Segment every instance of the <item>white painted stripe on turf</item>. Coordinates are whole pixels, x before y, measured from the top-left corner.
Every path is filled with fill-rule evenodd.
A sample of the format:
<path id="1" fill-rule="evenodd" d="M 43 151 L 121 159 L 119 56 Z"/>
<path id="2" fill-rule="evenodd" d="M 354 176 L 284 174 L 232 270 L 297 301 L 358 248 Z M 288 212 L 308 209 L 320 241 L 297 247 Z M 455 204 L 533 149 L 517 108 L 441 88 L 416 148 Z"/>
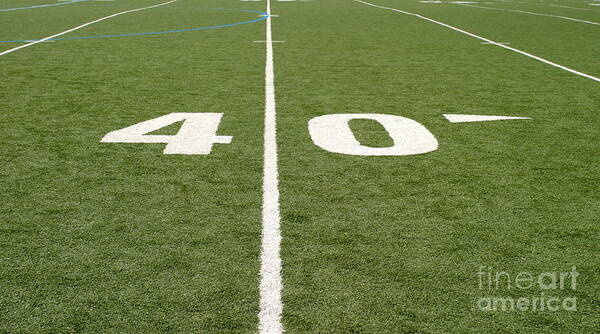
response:
<path id="1" fill-rule="evenodd" d="M 563 70 L 595 81 L 600 83 L 600 78 L 584 73 L 575 70 L 534 55 L 500 43 L 491 40 L 480 36 L 455 27 L 432 19 L 421 15 L 393 8 L 381 6 L 370 3 L 360 0 L 354 0 L 357 2 L 365 4 L 374 7 L 394 11 L 407 15 L 414 16 L 419 18 L 445 27 L 469 36 L 497 46 L 520 54 L 536 60 L 546 64 Z"/>
<path id="2" fill-rule="evenodd" d="M 554 5 L 550 4 L 547 6 L 556 7 L 566 8 L 570 9 L 579 10 L 589 11 L 591 9 L 587 8 L 573 7 L 569 6 L 559 5 Z"/>
<path id="3" fill-rule="evenodd" d="M 85 27 L 117 16 L 134 12 L 158 7 L 172 3 L 179 0 L 172 0 L 170 1 L 146 7 L 129 10 L 110 15 L 81 25 L 59 33 L 29 43 L 1 52 L 0 56 L 2 56 L 33 45 L 44 42 L 46 41 L 60 36 L 77 30 Z"/>
<path id="4" fill-rule="evenodd" d="M 283 309 L 282 296 L 282 287 L 280 248 L 281 241 L 279 201 L 276 130 L 276 107 L 274 77 L 273 46 L 271 27 L 271 16 L 266 19 L 266 55 L 265 78 L 265 110 L 264 133 L 264 162 L 262 221 L 261 264 L 259 328 L 259 334 L 278 334 L 283 333 L 283 327 L 281 321 L 281 317 Z M 271 15 L 270 0 L 267 0 L 266 12 Z"/>
<path id="5" fill-rule="evenodd" d="M 493 121 L 506 120 L 529 120 L 532 118 L 526 117 L 504 116 L 478 115 L 454 114 L 445 114 L 443 115 L 449 122 L 454 123 L 477 122 Z"/>
<path id="6" fill-rule="evenodd" d="M 464 6 L 469 7 L 484 9 L 502 11 L 509 12 L 513 12 L 526 14 L 538 16 L 551 17 L 558 18 L 571 21 L 583 23 L 595 25 L 600 25 L 600 23 L 591 21 L 584 20 L 563 16 L 539 13 L 519 10 L 511 9 L 497 8 L 475 5 L 463 3 L 453 3 Z"/>

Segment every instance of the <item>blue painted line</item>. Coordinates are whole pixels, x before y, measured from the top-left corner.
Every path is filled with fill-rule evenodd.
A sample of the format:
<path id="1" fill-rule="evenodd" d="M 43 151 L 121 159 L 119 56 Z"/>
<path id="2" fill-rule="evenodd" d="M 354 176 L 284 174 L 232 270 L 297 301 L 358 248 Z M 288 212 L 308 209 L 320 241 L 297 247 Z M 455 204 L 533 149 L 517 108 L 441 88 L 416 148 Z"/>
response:
<path id="1" fill-rule="evenodd" d="M 265 20 L 269 17 L 269 14 L 264 12 L 252 10 L 241 10 L 231 9 L 213 8 L 213 10 L 227 10 L 245 12 L 260 14 L 262 16 L 257 19 L 246 21 L 220 25 L 204 27 L 183 29 L 172 30 L 152 32 L 136 33 L 119 34 L 109 35 L 89 36 L 71 37 L 67 37 L 48 39 L 48 41 L 68 40 L 89 39 L 103 38 L 124 37 L 164 34 L 173 33 L 213 29 L 236 26 L 246 24 L 253 23 Z M 29 39 L 25 40 L 20 40 L 0 41 L 0 43 L 16 43 L 29 42 L 36 41 L 36 39 Z"/>
<path id="2" fill-rule="evenodd" d="M 30 9 L 47 7 L 64 5 L 79 2 L 86 1 L 88 0 L 71 0 L 73 1 L 64 2 L 49 4 L 40 5 L 25 7 L 16 8 L 0 9 L 0 12 L 14 11 L 19 10 L 23 10 Z"/>

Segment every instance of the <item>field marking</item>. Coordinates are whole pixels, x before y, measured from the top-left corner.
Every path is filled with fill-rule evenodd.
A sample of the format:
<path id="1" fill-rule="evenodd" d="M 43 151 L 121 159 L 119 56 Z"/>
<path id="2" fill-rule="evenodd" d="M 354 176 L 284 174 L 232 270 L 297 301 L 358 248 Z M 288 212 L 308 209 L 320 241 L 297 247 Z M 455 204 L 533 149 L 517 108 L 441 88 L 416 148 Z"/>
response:
<path id="1" fill-rule="evenodd" d="M 509 42 L 497 42 L 497 44 L 505 45 L 509 45 L 511 43 Z M 488 42 L 487 42 L 482 42 L 479 44 L 486 45 L 496 45 Z"/>
<path id="2" fill-rule="evenodd" d="M 71 4 L 73 3 L 86 1 L 88 0 L 70 0 L 68 1 L 63 2 L 48 4 L 38 5 L 25 7 L 13 8 L 4 9 L 0 9 L 0 12 L 4 12 L 20 10 L 33 9 L 38 8 L 42 8 L 56 6 Z"/>
<path id="3" fill-rule="evenodd" d="M 505 120 L 529 120 L 532 118 L 528 117 L 502 116 L 482 115 L 477 115 L 455 114 L 442 114 L 449 122 L 454 123 L 478 122 L 492 121 Z"/>
<path id="4" fill-rule="evenodd" d="M 592 10 L 588 8 L 574 7 L 561 5 L 553 4 L 539 3 L 527 2 L 515 1 L 495 0 L 496 1 L 508 3 L 515 3 L 529 5 L 552 6 L 550 7 L 559 7 L 571 9 L 582 10 L 588 11 Z M 492 3 L 485 3 L 488 4 L 494 4 L 494 2 L 490 2 Z"/>
<path id="5" fill-rule="evenodd" d="M 237 22 L 233 23 L 214 26 L 203 27 L 172 30 L 152 32 L 136 33 L 129 33 L 110 35 L 85 36 L 54 38 L 44 42 L 50 42 L 64 40 L 92 39 L 101 38 L 128 37 L 163 34 L 194 31 L 223 28 L 259 22 L 265 20 L 269 15 L 263 12 L 252 10 L 236 10 L 242 12 L 256 13 L 260 15 L 260 18 L 248 21 Z M 0 43 L 17 43 L 37 41 L 34 39 L 30 39 L 28 40 L 20 40 L 0 41 Z M 231 10 L 229 9 L 220 9 L 212 8 L 215 10 Z"/>
<path id="6" fill-rule="evenodd" d="M 572 9 L 577 10 L 589 11 L 593 10 L 588 8 L 574 7 L 561 5 L 541 3 L 510 1 L 496 0 L 493 2 L 481 2 L 484 4 L 498 4 L 499 2 L 506 3 L 520 4 L 531 5 L 535 5 L 557 7 Z M 451 1 L 447 3 L 460 4 L 475 4 L 478 2 L 464 1 Z M 440 4 L 444 1 L 436 0 L 422 0 L 418 2 L 425 3 Z"/>
<path id="7" fill-rule="evenodd" d="M 254 23 L 265 20 L 269 15 L 263 12 L 252 10 L 233 10 L 236 11 L 254 13 L 259 14 L 260 18 L 252 20 L 220 25 L 203 27 L 182 29 L 162 31 L 138 33 L 127 33 L 111 35 L 83 36 L 55 38 L 45 41 L 48 42 L 66 40 L 91 39 L 102 38 L 127 37 L 143 36 L 148 35 L 166 34 L 173 33 L 195 31 L 223 28 L 236 26 L 246 24 Z M 28 40 L 20 40 L 0 41 L 0 43 L 18 43 L 35 41 L 35 39 L 30 39 Z M 213 8 L 213 10 L 232 10 L 230 9 L 221 9 Z"/>
<path id="8" fill-rule="evenodd" d="M 589 11 L 592 9 L 587 8 L 573 7 L 569 6 L 559 5 L 550 4 L 547 6 L 556 7 L 565 8 L 579 10 Z"/>
<path id="9" fill-rule="evenodd" d="M 213 148 L 214 144 L 229 144 L 232 140 L 233 136 L 221 136 L 217 135 L 223 114 L 221 113 L 172 113 L 152 119 L 140 122 L 124 128 L 110 132 L 101 139 L 101 143 L 166 143 L 163 153 L 168 154 L 197 155 L 206 155 L 210 154 Z M 155 131 L 178 122 L 183 122 L 176 135 L 155 135 L 149 134 Z"/>
<path id="10" fill-rule="evenodd" d="M 329 114 L 312 118 L 309 122 L 309 133 L 314 144 L 324 150 L 334 153 L 357 156 L 401 156 L 418 155 L 432 152 L 438 149 L 438 142 L 434 135 L 425 127 L 415 120 L 397 115 L 381 114 Z M 387 134 L 393 140 L 393 145 L 386 147 L 374 147 L 363 145 L 356 139 L 355 135 L 350 127 L 349 122 L 356 119 L 371 120 L 377 122 L 382 126 Z"/>
<path id="11" fill-rule="evenodd" d="M 62 32 L 48 37 L 13 48 L 0 53 L 0 56 L 2 56 L 33 45 L 44 42 L 46 41 L 60 36 L 77 30 L 96 23 L 121 15 L 134 12 L 158 7 L 172 3 L 179 0 L 170 0 L 170 1 L 154 5 L 136 9 L 129 10 L 110 15 L 81 25 Z"/>
<path id="12" fill-rule="evenodd" d="M 573 3 L 582 4 L 582 1 L 586 1 L 584 0 L 561 0 L 562 2 L 566 2 Z M 510 0 L 494 0 L 497 1 L 511 3 L 517 3 L 520 1 Z M 537 4 L 534 2 L 523 2 L 521 3 L 532 4 Z M 539 0 L 539 3 L 545 4 L 545 1 L 543 0 Z M 550 0 L 555 3 L 559 1 L 557 0 Z M 595 1 L 597 0 L 593 0 L 591 1 Z"/>
<path id="13" fill-rule="evenodd" d="M 534 55 L 500 43 L 491 40 L 480 36 L 455 27 L 418 14 L 413 13 L 393 8 L 381 6 L 370 3 L 360 0 L 354 0 L 357 2 L 381 9 L 385 9 L 416 17 L 442 26 L 477 39 L 520 54 L 536 60 L 546 64 L 563 70 L 592 80 L 600 83 L 600 78 L 581 72 L 575 70 Z"/>
<path id="14" fill-rule="evenodd" d="M 255 43 L 270 43 L 268 42 L 273 43 L 285 43 L 285 41 L 262 41 L 258 40 L 256 41 L 252 41 Z"/>
<path id="15" fill-rule="evenodd" d="M 279 195 L 278 182 L 278 163 L 276 133 L 276 107 L 274 77 L 273 44 L 271 26 L 271 17 L 269 16 L 266 22 L 266 41 L 265 90 L 264 152 L 262 224 L 261 252 L 259 334 L 278 334 L 283 333 L 283 327 L 281 321 L 283 306 L 281 293 L 283 288 L 281 273 L 282 266 L 280 257 L 281 239 Z M 267 13 L 271 15 L 270 0 L 267 0 Z"/>
<path id="16" fill-rule="evenodd" d="M 600 26 L 600 23 L 596 22 L 578 19 L 563 16 L 539 13 L 526 11 L 511 9 L 497 8 L 481 6 L 461 3 L 454 3 L 456 4 L 468 7 L 478 8 L 485 9 L 503 11 L 520 13 L 532 15 L 549 17 L 553 17 L 562 19 L 572 21 Z"/>

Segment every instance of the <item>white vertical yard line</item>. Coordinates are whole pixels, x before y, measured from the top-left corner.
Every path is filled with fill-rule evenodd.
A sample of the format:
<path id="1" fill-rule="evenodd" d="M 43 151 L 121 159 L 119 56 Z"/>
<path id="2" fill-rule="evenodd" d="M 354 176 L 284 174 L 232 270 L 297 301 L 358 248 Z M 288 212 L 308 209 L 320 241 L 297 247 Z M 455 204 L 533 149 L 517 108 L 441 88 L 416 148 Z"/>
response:
<path id="1" fill-rule="evenodd" d="M 85 27 L 117 16 L 134 12 L 158 7 L 172 3 L 179 0 L 173 0 L 155 5 L 125 11 L 117 13 L 89 22 L 85 23 L 81 25 L 59 33 L 37 40 L 31 42 L 8 50 L 1 52 L 0 56 L 2 56 L 33 45 L 44 42 L 49 40 L 60 36 L 77 30 Z"/>
<path id="2" fill-rule="evenodd" d="M 412 16 L 437 24 L 461 33 L 480 40 L 497 46 L 520 54 L 536 60 L 546 64 L 563 70 L 595 81 L 600 83 L 600 78 L 584 73 L 575 70 L 534 55 L 500 43 L 491 40 L 480 36 L 455 27 L 432 19 L 421 15 L 393 8 L 381 6 L 360 0 L 356 0 L 354 1 L 374 7 L 393 11 Z"/>
<path id="3" fill-rule="evenodd" d="M 262 233 L 261 252 L 259 334 L 278 334 L 283 333 L 281 318 L 283 308 L 282 297 L 282 286 L 280 248 L 281 241 L 279 200 L 276 131 L 276 108 L 274 79 L 273 46 L 271 27 L 271 16 L 270 0 L 267 0 L 267 6 L 266 10 L 269 15 L 266 21 L 266 51 L 265 84 L 264 157 L 263 201 L 262 212 Z"/>

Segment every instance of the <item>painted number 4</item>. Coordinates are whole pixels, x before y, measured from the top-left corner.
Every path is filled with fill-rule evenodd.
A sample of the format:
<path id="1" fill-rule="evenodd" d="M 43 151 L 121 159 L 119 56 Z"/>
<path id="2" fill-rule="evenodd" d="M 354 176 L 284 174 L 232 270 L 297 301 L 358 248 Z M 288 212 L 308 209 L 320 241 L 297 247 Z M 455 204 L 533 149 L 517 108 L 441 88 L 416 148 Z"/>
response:
<path id="1" fill-rule="evenodd" d="M 309 121 L 309 131 L 314 144 L 327 151 L 340 154 L 366 156 L 401 156 L 422 154 L 437 150 L 438 142 L 431 132 L 419 123 L 411 119 L 399 116 L 379 114 L 332 114 L 314 118 Z M 173 113 L 160 117 L 139 123 L 126 128 L 108 133 L 101 141 L 108 143 L 167 143 L 164 154 L 186 154 L 205 155 L 210 154 L 213 144 L 217 143 L 226 144 L 231 142 L 232 136 L 218 136 L 217 132 L 223 113 Z M 377 121 L 381 124 L 393 141 L 393 146 L 383 148 L 364 146 L 356 139 L 349 125 L 350 121 L 356 119 L 364 119 Z M 180 121 L 184 121 L 177 135 L 148 135 L 150 133 Z"/>
<path id="2" fill-rule="evenodd" d="M 154 119 L 145 121 L 125 128 L 108 133 L 101 141 L 107 143 L 167 143 L 163 153 L 167 154 L 207 155 L 211 153 L 212 147 L 214 143 L 227 144 L 232 142 L 232 136 L 218 136 L 217 132 L 223 113 L 172 113 Z M 148 133 L 153 132 L 177 122 L 183 122 L 180 129 L 176 135 L 149 135 Z"/>

